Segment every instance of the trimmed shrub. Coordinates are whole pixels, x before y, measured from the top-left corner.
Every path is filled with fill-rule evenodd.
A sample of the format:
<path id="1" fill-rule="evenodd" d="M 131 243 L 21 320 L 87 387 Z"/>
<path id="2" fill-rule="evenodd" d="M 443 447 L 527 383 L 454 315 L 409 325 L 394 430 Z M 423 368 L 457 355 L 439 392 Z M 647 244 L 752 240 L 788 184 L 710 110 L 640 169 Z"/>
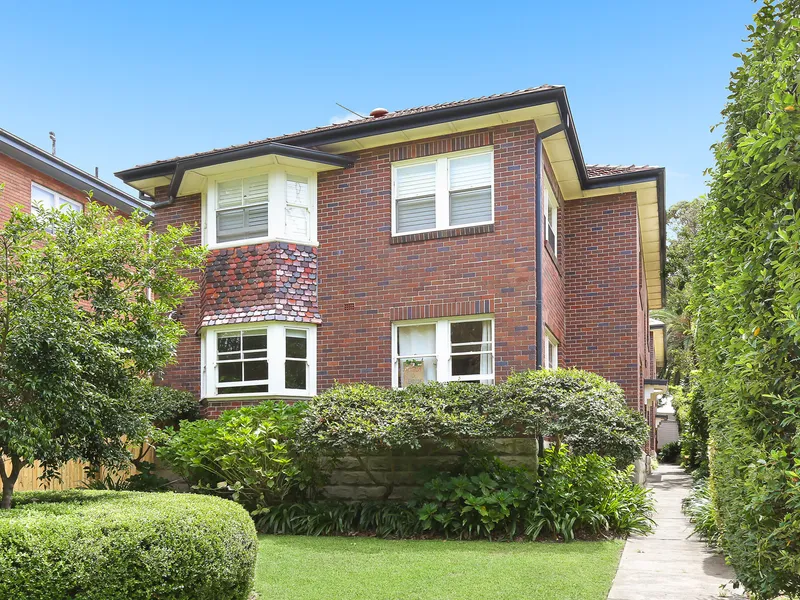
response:
<path id="1" fill-rule="evenodd" d="M 151 600 L 216 600 L 220 598 L 245 600 L 250 592 L 254 575 L 257 547 L 253 522 L 240 506 L 222 499 L 189 494 L 118 492 L 71 490 L 63 492 L 24 492 L 14 495 L 14 508 L 0 512 L 0 597 L 43 600 Z"/>
<path id="2" fill-rule="evenodd" d="M 663 462 L 670 463 L 677 463 L 681 453 L 681 443 L 677 441 L 664 444 L 658 452 L 658 459 Z"/>
<path id="3" fill-rule="evenodd" d="M 239 502 L 251 511 L 262 507 L 313 496 L 326 479 L 327 470 L 322 461 L 315 460 L 310 450 L 297 443 L 296 434 L 306 407 L 303 403 L 288 404 L 281 402 L 269 401 L 259 405 L 224 411 L 218 419 L 183 422 L 180 430 L 158 449 L 158 455 L 166 461 L 175 472 L 189 481 L 198 490 L 227 497 Z"/>
<path id="4" fill-rule="evenodd" d="M 521 407 L 518 411 L 528 415 L 536 415 L 536 422 L 541 424 L 541 433 L 555 439 L 557 448 L 563 441 L 575 454 L 595 454 L 613 457 L 620 467 L 627 466 L 640 456 L 647 439 L 648 427 L 642 415 L 627 408 L 623 390 L 617 385 L 596 374 L 575 369 L 527 371 L 512 374 L 499 390 L 503 403 Z"/>
<path id="5" fill-rule="evenodd" d="M 748 30 L 747 48 L 737 57 L 742 61 L 731 76 L 720 139 L 714 148 L 716 166 L 711 170 L 709 200 L 703 207 L 700 232 L 696 238 L 693 304 L 697 324 L 695 339 L 709 424 L 711 489 L 720 527 L 720 542 L 738 578 L 754 599 L 761 600 L 783 596 L 800 597 L 800 333 L 800 67 L 800 0 L 764 0 Z"/>

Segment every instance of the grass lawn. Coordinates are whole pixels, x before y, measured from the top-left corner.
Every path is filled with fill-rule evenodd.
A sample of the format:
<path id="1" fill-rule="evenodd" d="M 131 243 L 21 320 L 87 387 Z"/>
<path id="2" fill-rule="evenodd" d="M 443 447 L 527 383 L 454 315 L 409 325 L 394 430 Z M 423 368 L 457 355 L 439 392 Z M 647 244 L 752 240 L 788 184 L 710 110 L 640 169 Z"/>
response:
<path id="1" fill-rule="evenodd" d="M 263 600 L 357 600 L 478 600 L 485 599 L 522 600 L 605 600 L 617 568 L 623 545 L 623 541 L 556 543 L 511 543 L 436 541 L 398 541 L 367 538 L 329 537 L 261 536 L 255 589 Z"/>

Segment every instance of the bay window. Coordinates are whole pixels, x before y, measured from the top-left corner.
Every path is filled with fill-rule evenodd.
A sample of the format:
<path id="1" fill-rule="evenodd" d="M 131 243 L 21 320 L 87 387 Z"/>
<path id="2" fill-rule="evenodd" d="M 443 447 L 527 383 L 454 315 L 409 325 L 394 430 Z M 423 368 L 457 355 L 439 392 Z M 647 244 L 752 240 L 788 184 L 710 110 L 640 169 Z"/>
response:
<path id="1" fill-rule="evenodd" d="M 435 381 L 478 381 L 491 384 L 494 380 L 494 366 L 493 319 L 484 316 L 477 318 L 459 318 L 430 321 L 418 321 L 398 322 L 393 324 L 393 386 L 398 387 Z"/>
<path id="2" fill-rule="evenodd" d="M 493 150 L 485 149 L 473 150 L 448 154 L 433 158 L 417 159 L 395 163 L 392 168 L 392 190 L 393 234 L 397 235 L 472 225 L 493 223 Z"/>
<path id="3" fill-rule="evenodd" d="M 238 175 L 222 175 L 209 178 L 205 197 L 204 230 L 205 243 L 213 248 L 230 247 L 276 240 L 316 245 L 316 173 L 290 169 L 273 168 L 246 171 Z"/>
<path id="4" fill-rule="evenodd" d="M 238 396 L 313 396 L 316 392 L 316 330 L 314 326 L 299 325 L 288 325 L 272 322 L 250 324 L 230 325 L 205 328 L 202 335 L 204 380 L 203 396 L 207 398 Z"/>

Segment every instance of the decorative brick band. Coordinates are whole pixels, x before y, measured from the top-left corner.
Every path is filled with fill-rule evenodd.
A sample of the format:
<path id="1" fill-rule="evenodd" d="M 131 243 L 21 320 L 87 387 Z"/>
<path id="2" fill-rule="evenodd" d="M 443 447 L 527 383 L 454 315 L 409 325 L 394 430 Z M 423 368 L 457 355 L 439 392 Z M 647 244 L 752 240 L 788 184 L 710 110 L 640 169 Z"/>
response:
<path id="1" fill-rule="evenodd" d="M 464 301 L 435 304 L 423 304 L 392 307 L 391 312 L 391 320 L 395 321 L 452 317 L 494 313 L 494 299 L 479 299 L 481 300 Z"/>
<path id="2" fill-rule="evenodd" d="M 493 145 L 493 133 L 489 131 L 482 131 L 459 136 L 454 136 L 446 138 L 394 147 L 391 151 L 391 161 L 396 161 L 429 156 L 451 152 Z"/>
<path id="3" fill-rule="evenodd" d="M 440 239 L 470 235 L 489 233 L 494 232 L 494 224 L 488 224 L 486 225 L 472 226 L 425 232 L 421 233 L 391 236 L 391 245 L 429 240 Z"/>

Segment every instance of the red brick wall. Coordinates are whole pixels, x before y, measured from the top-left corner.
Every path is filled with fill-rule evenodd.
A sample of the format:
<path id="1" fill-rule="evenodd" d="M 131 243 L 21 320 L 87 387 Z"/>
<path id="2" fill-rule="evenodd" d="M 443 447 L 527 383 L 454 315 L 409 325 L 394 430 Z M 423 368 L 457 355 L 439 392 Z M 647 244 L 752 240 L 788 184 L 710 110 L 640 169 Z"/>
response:
<path id="1" fill-rule="evenodd" d="M 391 385 L 391 334 L 392 308 L 437 305 L 450 302 L 494 300 L 497 378 L 502 380 L 510 371 L 535 367 L 535 234 L 534 211 L 535 177 L 535 126 L 531 123 L 496 128 L 471 135 L 475 145 L 491 140 L 494 148 L 495 178 L 495 224 L 491 231 L 476 234 L 391 244 L 391 159 L 444 152 L 472 145 L 461 135 L 360 152 L 353 168 L 318 175 L 320 308 L 323 321 L 318 334 L 318 387 L 323 390 L 337 380 L 341 382 L 367 381 L 379 385 Z M 564 300 L 553 297 L 548 304 L 549 312 L 556 320 Z"/>
<path id="2" fill-rule="evenodd" d="M 566 202 L 565 214 L 565 265 L 567 341 L 566 365 L 593 371 L 622 385 L 630 407 L 641 410 L 642 387 L 639 334 L 640 325 L 639 254 L 638 221 L 635 193 L 625 193 Z"/>
<path id="3" fill-rule="evenodd" d="M 36 183 L 48 189 L 58 193 L 74 201 L 85 204 L 87 200 L 86 192 L 68 186 L 15 160 L 4 154 L 0 153 L 0 183 L 5 183 L 5 188 L 0 195 L 0 223 L 5 223 L 10 218 L 12 207 L 16 206 L 20 207 L 26 212 L 30 212 L 31 202 L 31 183 Z"/>
<path id="4" fill-rule="evenodd" d="M 200 340 L 197 329 L 201 320 L 202 291 L 203 274 L 197 270 L 182 273 L 195 281 L 198 286 L 197 292 L 183 304 L 178 312 L 177 317 L 187 330 L 187 334 L 179 343 L 175 362 L 167 367 L 163 376 L 159 378 L 160 383 L 188 391 L 199 397 L 201 386 L 201 370 L 200 366 L 201 356 Z M 179 198 L 173 205 L 155 210 L 155 231 L 164 231 L 169 225 L 176 226 L 186 223 L 196 226 L 195 231 L 188 240 L 188 244 L 201 245 L 201 195 L 190 196 Z M 166 188 L 157 189 L 156 201 L 166 200 Z"/>

